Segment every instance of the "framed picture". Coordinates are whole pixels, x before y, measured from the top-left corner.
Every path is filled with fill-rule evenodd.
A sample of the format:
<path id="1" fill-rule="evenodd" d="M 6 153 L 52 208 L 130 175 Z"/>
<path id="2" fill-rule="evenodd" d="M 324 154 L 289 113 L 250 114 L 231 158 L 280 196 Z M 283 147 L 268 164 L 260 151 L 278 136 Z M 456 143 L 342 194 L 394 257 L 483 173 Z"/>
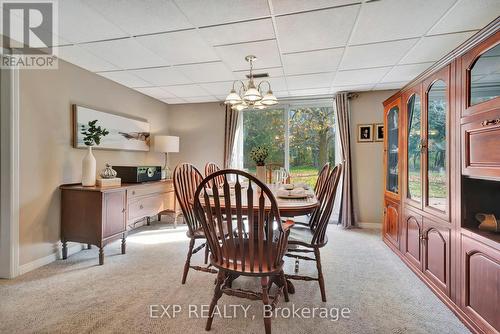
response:
<path id="1" fill-rule="evenodd" d="M 384 124 L 375 124 L 374 126 L 374 130 L 375 140 L 376 142 L 380 142 L 384 140 Z"/>
<path id="2" fill-rule="evenodd" d="M 97 149 L 119 150 L 138 151 L 150 151 L 150 124 L 146 121 L 123 116 L 101 111 L 86 107 L 77 105 L 73 105 L 73 144 L 75 148 L 86 148 L 81 133 L 81 125 L 88 125 L 89 121 L 97 120 L 97 126 L 101 126 L 109 131 L 108 135 L 102 138 L 100 145 L 95 147 Z"/>
<path id="3" fill-rule="evenodd" d="M 358 130 L 357 137 L 358 137 L 357 141 L 360 142 L 372 142 L 373 140 L 373 125 L 371 124 L 359 124 L 358 126 Z"/>

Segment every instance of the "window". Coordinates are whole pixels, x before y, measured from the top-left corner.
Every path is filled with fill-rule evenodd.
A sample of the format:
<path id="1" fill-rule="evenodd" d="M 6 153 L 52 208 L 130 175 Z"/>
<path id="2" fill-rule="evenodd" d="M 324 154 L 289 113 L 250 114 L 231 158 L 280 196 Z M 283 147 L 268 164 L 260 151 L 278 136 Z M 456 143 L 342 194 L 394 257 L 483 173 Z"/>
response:
<path id="1" fill-rule="evenodd" d="M 243 114 L 242 131 L 243 150 L 242 154 L 243 166 L 251 172 L 255 171 L 255 163 L 249 158 L 249 153 L 254 146 L 266 146 L 269 150 L 269 156 L 265 163 L 276 163 L 282 165 L 290 171 L 292 182 L 304 182 L 314 187 L 319 170 L 326 162 L 335 163 L 336 150 L 335 145 L 335 120 L 332 100 L 322 104 L 307 104 L 281 105 L 277 108 L 262 110 L 245 110 Z"/>

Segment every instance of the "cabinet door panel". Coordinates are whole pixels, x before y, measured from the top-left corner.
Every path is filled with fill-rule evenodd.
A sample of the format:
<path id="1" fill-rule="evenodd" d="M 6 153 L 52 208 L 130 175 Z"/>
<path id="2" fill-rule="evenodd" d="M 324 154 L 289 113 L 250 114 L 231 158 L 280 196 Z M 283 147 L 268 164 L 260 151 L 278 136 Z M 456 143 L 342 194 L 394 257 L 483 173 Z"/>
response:
<path id="1" fill-rule="evenodd" d="M 461 278 L 462 290 L 461 307 L 468 315 L 482 326 L 487 331 L 494 332 L 493 327 L 496 331 L 500 331 L 500 317 L 498 313 L 500 309 L 500 252 L 467 237 L 462 236 L 462 260 Z"/>
<path id="2" fill-rule="evenodd" d="M 405 257 L 417 267 L 421 270 L 421 244 L 422 222 L 422 217 L 408 210 L 405 214 L 405 218 L 403 226 L 404 239 L 403 250 Z"/>
<path id="3" fill-rule="evenodd" d="M 384 218 L 384 234 L 387 239 L 395 246 L 399 249 L 399 205 L 391 201 L 385 201 Z"/>
<path id="4" fill-rule="evenodd" d="M 439 288 L 446 293 L 449 294 L 449 288 L 450 280 L 449 276 L 450 272 L 450 229 L 431 222 L 425 219 L 424 220 L 423 245 L 423 269 L 425 275 Z"/>
<path id="5" fill-rule="evenodd" d="M 126 209 L 125 211 L 126 203 L 126 196 L 125 190 L 107 193 L 106 193 L 104 197 L 104 216 L 105 218 L 103 228 L 103 237 L 106 238 L 113 235 L 126 231 Z"/>

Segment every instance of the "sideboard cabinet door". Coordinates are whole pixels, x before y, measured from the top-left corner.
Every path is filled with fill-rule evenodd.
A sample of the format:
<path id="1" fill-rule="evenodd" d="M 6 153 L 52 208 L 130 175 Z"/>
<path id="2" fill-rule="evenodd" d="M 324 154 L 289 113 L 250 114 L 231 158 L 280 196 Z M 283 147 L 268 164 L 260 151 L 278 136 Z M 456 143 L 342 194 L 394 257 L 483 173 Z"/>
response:
<path id="1" fill-rule="evenodd" d="M 423 272 L 434 284 L 437 287 L 450 296 L 450 236 L 451 232 L 449 228 L 433 222 L 428 219 L 424 218 L 424 229 L 422 234 L 423 252 Z"/>
<path id="2" fill-rule="evenodd" d="M 103 210 L 104 217 L 103 228 L 103 239 L 122 233 L 126 230 L 126 190 L 120 190 L 120 191 L 108 192 L 104 194 L 103 203 L 104 201 Z"/>
<path id="3" fill-rule="evenodd" d="M 386 239 L 390 242 L 397 248 L 399 248 L 399 205 L 391 200 L 386 200 L 384 210 L 384 221 L 383 232 Z"/>
<path id="4" fill-rule="evenodd" d="M 461 284 L 462 288 L 461 307 L 465 313 L 487 332 L 493 333 L 500 330 L 500 318 L 499 314 L 500 306 L 500 251 L 487 246 L 463 235 L 462 234 L 461 247 Z"/>

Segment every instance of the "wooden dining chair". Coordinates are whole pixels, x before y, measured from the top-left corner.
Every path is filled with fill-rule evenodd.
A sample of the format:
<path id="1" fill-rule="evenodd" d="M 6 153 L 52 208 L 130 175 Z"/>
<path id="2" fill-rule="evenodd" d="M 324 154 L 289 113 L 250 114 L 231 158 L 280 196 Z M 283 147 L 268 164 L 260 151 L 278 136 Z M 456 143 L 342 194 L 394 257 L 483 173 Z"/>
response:
<path id="1" fill-rule="evenodd" d="M 270 163 L 266 165 L 266 182 L 269 184 L 277 183 L 280 184 L 286 183 L 290 183 L 290 175 L 289 173 L 282 165 L 274 163 Z M 276 174 L 276 178 L 272 177 Z"/>
<path id="2" fill-rule="evenodd" d="M 271 305 L 271 310 L 265 308 L 264 322 L 265 326 L 265 333 L 271 333 L 271 314 L 282 294 L 288 302 L 288 294 L 283 269 L 283 257 L 287 247 L 287 238 L 292 222 L 281 223 L 279 211 L 276 200 L 269 188 L 255 177 L 243 171 L 229 169 L 216 172 L 206 177 L 198 187 L 195 196 L 195 212 L 205 232 L 210 249 L 210 263 L 219 270 L 213 298 L 210 305 L 206 326 L 206 330 L 210 330 L 213 319 L 213 311 L 222 294 L 256 300 L 261 299 L 264 305 Z M 256 292 L 232 288 L 232 282 L 239 276 L 260 277 L 262 292 Z M 218 189 L 215 185 L 217 177 L 223 177 L 222 188 Z M 279 288 L 274 296 L 269 295 L 270 290 L 273 283 Z M 229 184 L 228 179 L 235 182 L 233 190 Z M 223 233 L 225 229 L 235 233 Z M 207 184 L 211 189 L 209 195 Z M 246 225 L 243 221 L 247 218 Z"/>
<path id="3" fill-rule="evenodd" d="M 317 268 L 318 276 L 314 277 L 298 275 L 298 266 L 296 266 L 296 274 L 286 274 L 287 279 L 303 280 L 308 281 L 314 280 L 319 282 L 322 301 L 326 303 L 326 297 L 325 286 L 320 255 L 320 248 L 324 247 L 328 241 L 326 233 L 327 228 L 334 206 L 336 192 L 342 170 L 342 164 L 338 164 L 333 170 L 325 182 L 318 197 L 319 205 L 317 209 L 312 213 L 308 224 L 304 224 L 296 223 L 290 233 L 288 250 L 285 256 L 298 260 L 315 261 Z M 314 253 L 314 257 L 310 257 L 296 254 L 294 253 Z"/>
<path id="4" fill-rule="evenodd" d="M 205 248 L 205 264 L 207 264 L 209 248 L 206 243 L 206 241 L 193 250 L 196 240 L 204 240 L 206 239 L 204 231 L 198 220 L 196 218 L 193 207 L 194 196 L 197 188 L 203 179 L 202 174 L 198 171 L 196 167 L 188 163 L 183 163 L 176 166 L 173 175 L 174 191 L 183 214 L 184 220 L 188 227 L 187 235 L 190 240 L 189 247 L 182 278 L 182 284 L 185 284 L 189 269 L 214 273 L 218 272 L 210 267 L 193 266 L 190 264 L 192 255 Z"/>
<path id="5" fill-rule="evenodd" d="M 318 196 L 322 189 L 328 177 L 331 172 L 330 163 L 327 162 L 322 168 L 318 175 L 318 179 L 317 180 L 314 189 L 316 196 Z"/>
<path id="6" fill-rule="evenodd" d="M 209 175 L 221 170 L 219 166 L 216 164 L 212 162 L 208 162 L 205 166 L 205 177 L 208 177 Z M 223 182 L 223 178 L 222 177 L 218 177 L 215 181 L 216 181 L 215 184 L 219 187 L 221 186 Z"/>

